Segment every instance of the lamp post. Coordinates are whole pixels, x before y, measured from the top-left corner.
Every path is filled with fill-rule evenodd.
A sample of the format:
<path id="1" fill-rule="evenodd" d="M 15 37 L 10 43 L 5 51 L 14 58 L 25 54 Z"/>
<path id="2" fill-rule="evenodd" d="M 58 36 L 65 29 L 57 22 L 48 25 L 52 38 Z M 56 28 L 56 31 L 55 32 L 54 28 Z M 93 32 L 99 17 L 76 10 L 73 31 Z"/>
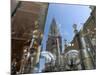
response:
<path id="1" fill-rule="evenodd" d="M 80 51 L 80 57 L 82 69 L 86 69 L 85 68 L 83 61 L 83 57 L 82 59 L 83 55 L 82 57 L 82 52 L 81 48 L 82 50 L 82 45 L 81 41 L 80 34 L 77 29 L 77 25 L 75 24 L 73 24 L 73 27 L 76 39 L 77 39 L 79 51 Z"/>
<path id="2" fill-rule="evenodd" d="M 36 50 L 36 55 L 34 57 L 33 64 L 32 62 L 33 66 L 34 64 L 33 69 L 36 68 L 37 68 L 37 71 L 39 71 L 39 61 L 40 57 L 41 45 L 41 40 L 43 36 L 43 35 L 39 29 L 39 25 L 38 21 L 35 21 L 35 28 L 33 32 L 34 40 L 35 40 L 33 44 L 33 46 Z"/>

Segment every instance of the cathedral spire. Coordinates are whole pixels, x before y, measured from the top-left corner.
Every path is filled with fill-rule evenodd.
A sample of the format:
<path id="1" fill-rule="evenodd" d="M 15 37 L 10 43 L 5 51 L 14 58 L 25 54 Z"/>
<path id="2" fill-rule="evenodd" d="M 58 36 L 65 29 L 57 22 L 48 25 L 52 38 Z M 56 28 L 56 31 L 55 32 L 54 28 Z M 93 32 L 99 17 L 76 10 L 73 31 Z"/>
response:
<path id="1" fill-rule="evenodd" d="M 53 18 L 51 23 L 49 35 L 55 36 L 59 36 L 60 34 L 57 24 L 54 18 Z"/>

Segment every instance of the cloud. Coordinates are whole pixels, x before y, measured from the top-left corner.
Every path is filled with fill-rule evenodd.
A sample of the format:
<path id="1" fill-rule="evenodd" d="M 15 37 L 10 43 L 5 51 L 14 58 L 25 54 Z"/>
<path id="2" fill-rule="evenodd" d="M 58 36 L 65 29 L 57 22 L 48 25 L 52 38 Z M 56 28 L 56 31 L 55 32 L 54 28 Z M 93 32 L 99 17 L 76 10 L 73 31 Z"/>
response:
<path id="1" fill-rule="evenodd" d="M 70 34 L 66 31 L 65 31 L 61 33 L 63 37 L 64 36 L 68 36 Z"/>
<path id="2" fill-rule="evenodd" d="M 58 24 L 59 28 L 61 28 L 61 24 Z"/>

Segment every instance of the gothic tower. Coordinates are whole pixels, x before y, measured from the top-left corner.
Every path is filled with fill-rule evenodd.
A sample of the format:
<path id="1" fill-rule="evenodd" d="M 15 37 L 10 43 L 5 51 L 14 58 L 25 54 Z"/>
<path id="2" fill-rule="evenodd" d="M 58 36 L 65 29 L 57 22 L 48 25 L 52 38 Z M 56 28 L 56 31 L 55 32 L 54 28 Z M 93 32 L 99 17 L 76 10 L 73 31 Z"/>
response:
<path id="1" fill-rule="evenodd" d="M 56 59 L 55 63 L 56 65 L 60 65 L 60 56 L 62 49 L 62 38 L 61 38 L 59 30 L 56 23 L 55 19 L 53 18 L 50 28 L 49 32 L 48 37 L 46 48 L 46 50 L 52 53 Z"/>

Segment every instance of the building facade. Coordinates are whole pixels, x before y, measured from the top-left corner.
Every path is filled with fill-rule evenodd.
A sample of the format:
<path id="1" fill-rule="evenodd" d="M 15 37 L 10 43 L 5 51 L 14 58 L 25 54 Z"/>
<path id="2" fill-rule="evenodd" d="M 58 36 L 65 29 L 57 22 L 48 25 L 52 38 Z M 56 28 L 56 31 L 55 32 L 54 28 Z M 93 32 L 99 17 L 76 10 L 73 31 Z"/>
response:
<path id="1" fill-rule="evenodd" d="M 80 56 L 79 56 L 81 60 L 82 64 L 81 62 L 82 68 L 83 69 L 95 69 L 96 67 L 96 7 L 94 6 L 91 7 L 90 5 L 91 10 L 92 10 L 90 15 L 86 22 L 84 24 L 81 30 L 78 32 L 77 27 L 77 25 L 75 24 L 73 25 L 74 29 L 75 37 L 74 35 L 72 42 L 71 40 L 70 46 L 67 47 L 67 49 L 65 49 L 65 53 L 69 51 L 70 50 L 74 49 L 80 52 Z"/>

